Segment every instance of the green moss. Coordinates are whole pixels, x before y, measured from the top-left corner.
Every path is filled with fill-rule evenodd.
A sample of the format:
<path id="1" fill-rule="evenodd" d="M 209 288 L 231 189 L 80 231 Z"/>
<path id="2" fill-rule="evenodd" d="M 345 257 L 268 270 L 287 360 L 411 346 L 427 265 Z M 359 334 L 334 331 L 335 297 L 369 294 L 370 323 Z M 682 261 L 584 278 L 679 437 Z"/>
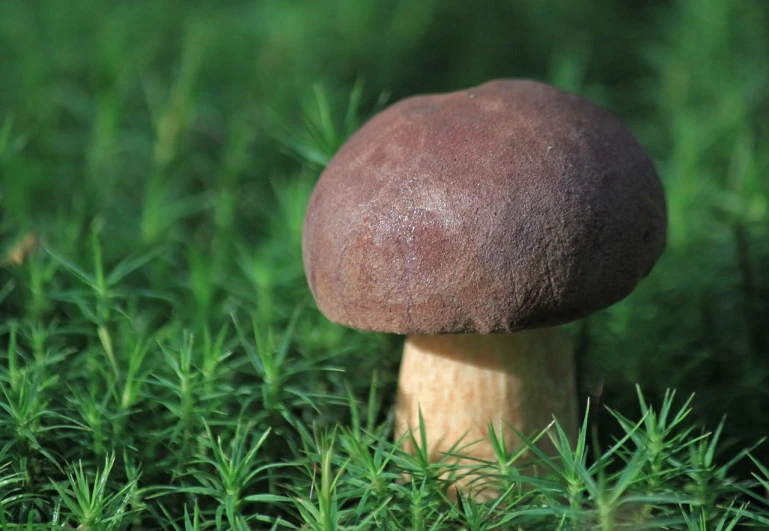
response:
<path id="1" fill-rule="evenodd" d="M 727 528 L 733 522 L 769 524 L 766 468 L 745 456 L 769 426 L 769 296 L 769 125 L 769 7 L 761 0 L 594 3 L 588 1 L 478 4 L 464 2 L 284 2 L 40 2 L 0 2 L 0 346 L 0 527 L 53 528 L 83 524 L 92 529 L 265 529 L 286 527 L 383 529 L 492 528 L 592 529 L 603 522 L 689 529 Z M 510 488 L 501 505 L 447 504 L 438 467 L 395 451 L 389 441 L 400 338 L 350 331 L 330 324 L 314 309 L 301 266 L 301 219 L 308 196 L 323 164 L 366 117 L 387 102 L 418 92 L 451 90 L 502 76 L 532 76 L 582 93 L 623 116 L 654 155 L 667 189 L 671 230 L 668 250 L 654 271 L 627 300 L 572 327 L 580 352 L 582 403 L 596 397 L 581 446 L 563 449 L 548 478 L 523 478 L 516 471 L 525 464 L 509 455 L 485 466 Z M 668 387 L 695 398 L 686 406 L 665 394 Z M 647 396 L 638 410 L 637 382 Z"/>

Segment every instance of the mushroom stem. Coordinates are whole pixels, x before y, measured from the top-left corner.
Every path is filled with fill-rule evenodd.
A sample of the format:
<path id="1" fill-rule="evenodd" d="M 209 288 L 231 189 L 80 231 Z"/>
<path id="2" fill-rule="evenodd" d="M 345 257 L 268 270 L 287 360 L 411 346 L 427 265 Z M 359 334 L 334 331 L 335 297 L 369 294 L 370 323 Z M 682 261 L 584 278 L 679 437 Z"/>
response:
<path id="1" fill-rule="evenodd" d="M 492 422 L 498 434 L 504 433 L 507 449 L 511 450 L 522 443 L 508 425 L 526 436 L 534 436 L 547 427 L 554 416 L 572 440 L 577 432 L 577 416 L 573 354 L 570 344 L 559 330 L 551 328 L 499 335 L 461 334 L 408 336 L 405 345 L 399 380 L 395 434 L 398 439 L 411 429 L 418 444 L 422 446 L 419 431 L 419 414 L 421 410 L 427 442 L 428 453 L 432 462 L 440 460 L 454 447 L 453 452 L 469 457 L 458 462 L 478 466 L 478 460 L 497 461 L 489 437 L 488 424 Z M 551 454 L 554 449 L 548 437 L 543 437 L 537 445 Z M 471 476 L 459 481 L 457 487 L 464 490 L 473 481 Z M 414 450 L 410 438 L 406 436 L 403 447 L 410 453 Z"/>

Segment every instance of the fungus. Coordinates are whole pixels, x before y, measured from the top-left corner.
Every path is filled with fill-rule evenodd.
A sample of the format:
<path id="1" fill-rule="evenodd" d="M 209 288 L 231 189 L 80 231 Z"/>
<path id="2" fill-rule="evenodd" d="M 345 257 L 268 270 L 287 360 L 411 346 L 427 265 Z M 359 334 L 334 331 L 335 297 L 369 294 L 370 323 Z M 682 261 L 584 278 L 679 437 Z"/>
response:
<path id="1" fill-rule="evenodd" d="M 321 312 L 331 321 L 353 328 L 406 335 L 397 400 L 395 438 L 413 430 L 419 442 L 419 411 L 424 419 L 430 454 L 436 460 L 456 444 L 478 441 L 462 451 L 472 459 L 495 460 L 488 429 L 490 422 L 504 435 L 509 449 L 521 443 L 509 426 L 528 436 L 547 427 L 554 416 L 572 438 L 578 429 L 573 350 L 556 326 L 585 317 L 626 297 L 651 269 L 665 247 L 667 220 L 663 190 L 652 162 L 626 126 L 612 114 L 581 97 L 538 82 L 523 80 L 496 80 L 465 91 L 405 98 L 372 118 L 335 154 L 314 188 L 304 220 L 303 259 L 310 288 Z"/>

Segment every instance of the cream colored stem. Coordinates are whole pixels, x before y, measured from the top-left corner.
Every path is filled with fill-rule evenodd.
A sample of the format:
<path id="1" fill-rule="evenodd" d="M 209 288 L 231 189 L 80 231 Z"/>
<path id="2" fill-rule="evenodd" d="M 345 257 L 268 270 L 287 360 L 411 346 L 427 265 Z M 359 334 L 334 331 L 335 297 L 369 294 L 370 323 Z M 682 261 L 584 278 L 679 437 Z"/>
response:
<path id="1" fill-rule="evenodd" d="M 510 425 L 526 436 L 532 436 L 548 426 L 554 415 L 570 437 L 575 437 L 577 418 L 573 353 L 563 334 L 554 328 L 501 335 L 458 334 L 454 335 L 415 335 L 407 337 L 400 374 L 395 433 L 397 439 L 411 429 L 420 445 L 419 428 L 420 407 L 425 426 L 429 453 L 431 461 L 438 461 L 461 440 L 459 453 L 474 459 L 492 461 L 496 460 L 488 435 L 488 424 L 492 421 L 497 432 L 503 431 L 509 451 L 522 443 L 506 426 Z M 546 452 L 553 452 L 549 438 L 544 436 L 540 445 Z M 406 437 L 404 444 L 407 451 L 414 452 Z"/>

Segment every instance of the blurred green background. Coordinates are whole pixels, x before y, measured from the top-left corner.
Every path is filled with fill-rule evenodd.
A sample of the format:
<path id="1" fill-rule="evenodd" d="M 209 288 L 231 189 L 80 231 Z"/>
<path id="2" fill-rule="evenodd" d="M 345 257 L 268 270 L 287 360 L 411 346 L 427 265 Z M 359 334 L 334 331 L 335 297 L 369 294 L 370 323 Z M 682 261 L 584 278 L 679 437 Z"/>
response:
<path id="1" fill-rule="evenodd" d="M 131 336 L 171 337 L 183 328 L 215 333 L 233 311 L 246 309 L 266 324 L 285 326 L 298 304 L 309 307 L 297 324 L 295 351 L 318 357 L 333 351 L 347 353 L 335 361 L 360 375 L 356 394 L 365 397 L 372 370 L 379 369 L 384 386 L 394 386 L 401 339 L 338 329 L 314 311 L 301 266 L 301 221 L 307 199 L 325 161 L 359 123 L 388 103 L 413 94 L 464 88 L 498 77 L 530 77 L 577 92 L 621 115 L 653 155 L 666 188 L 670 220 L 669 247 L 655 270 L 627 300 L 570 327 L 578 347 L 581 401 L 600 394 L 601 402 L 637 418 L 636 382 L 652 400 L 671 387 L 683 395 L 696 392 L 694 417 L 712 428 L 727 414 L 725 434 L 737 450 L 765 436 L 769 418 L 769 4 L 763 0 L 481 1 L 268 0 L 204 2 L 190 1 L 0 0 L 0 244 L 8 257 L 28 233 L 34 233 L 56 254 L 90 268 L 96 247 L 108 269 L 132 254 L 152 250 L 154 259 L 125 278 L 121 311 L 102 314 L 97 297 L 93 322 L 112 324 L 116 351 Z M 86 302 L 72 295 L 73 284 L 60 262 L 33 253 L 20 265 L 7 262 L 0 272 L 0 320 L 30 329 L 59 327 L 50 342 L 85 352 L 105 343 L 83 331 Z M 331 375 L 306 384 L 317 393 L 341 389 L 342 375 Z M 101 363 L 82 355 L 76 363 L 96 370 Z M 90 388 L 81 371 L 67 383 Z M 324 414 L 344 422 L 345 413 Z M 33 331 L 23 340 L 34 345 Z"/>

